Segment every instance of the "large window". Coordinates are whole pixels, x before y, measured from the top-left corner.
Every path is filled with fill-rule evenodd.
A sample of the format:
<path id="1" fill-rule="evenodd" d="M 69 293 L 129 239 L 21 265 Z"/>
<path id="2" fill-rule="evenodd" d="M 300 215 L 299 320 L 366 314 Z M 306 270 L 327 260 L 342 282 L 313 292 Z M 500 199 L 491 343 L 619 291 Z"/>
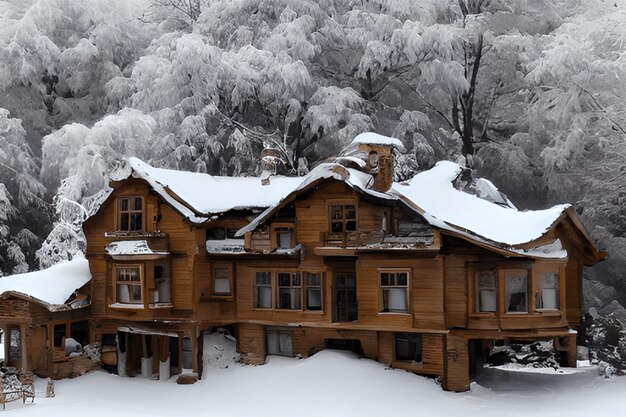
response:
<path id="1" fill-rule="evenodd" d="M 138 266 L 127 266 L 121 267 L 117 266 L 115 272 L 116 302 L 124 304 L 139 304 L 143 303 L 142 289 L 141 268 Z"/>
<path id="2" fill-rule="evenodd" d="M 544 271 L 539 274 L 539 288 L 536 301 L 536 308 L 541 309 L 551 309 L 556 310 L 560 308 L 559 278 L 559 271 Z"/>
<path id="3" fill-rule="evenodd" d="M 528 312 L 528 270 L 519 269 L 517 270 L 504 270 L 505 296 L 506 313 L 513 313 Z"/>
<path id="4" fill-rule="evenodd" d="M 143 231 L 143 197 L 123 197 L 119 199 L 119 222 L 118 227 L 120 231 L 126 231 L 130 232 L 135 231 Z"/>
<path id="5" fill-rule="evenodd" d="M 256 272 L 255 277 L 255 287 L 254 289 L 255 293 L 254 308 L 263 308 L 272 309 L 272 281 L 270 272 Z"/>
<path id="6" fill-rule="evenodd" d="M 422 362 L 421 334 L 413 333 L 395 333 L 395 360 L 400 361 L 407 361 Z"/>
<path id="7" fill-rule="evenodd" d="M 395 312 L 404 313 L 408 312 L 408 289 L 409 271 L 379 271 L 380 284 L 382 295 L 382 301 L 381 312 Z"/>
<path id="8" fill-rule="evenodd" d="M 356 231 L 356 207 L 353 203 L 349 205 L 330 205 L 330 229 L 332 233 L 342 233 L 348 231 Z"/>
<path id="9" fill-rule="evenodd" d="M 496 270 L 481 270 L 476 272 L 476 312 L 496 312 L 497 306 L 497 282 L 498 278 Z"/>
<path id="10" fill-rule="evenodd" d="M 306 288 L 306 297 L 305 306 L 307 310 L 322 310 L 322 273 L 315 273 L 305 272 L 304 276 Z"/>
<path id="11" fill-rule="evenodd" d="M 300 310 L 302 307 L 301 298 L 301 277 L 299 272 L 277 272 L 278 288 L 278 309 L 291 309 Z"/>
<path id="12" fill-rule="evenodd" d="M 212 291 L 213 295 L 222 296 L 227 296 L 231 295 L 231 267 L 228 265 L 216 265 L 213 269 L 213 276 Z"/>

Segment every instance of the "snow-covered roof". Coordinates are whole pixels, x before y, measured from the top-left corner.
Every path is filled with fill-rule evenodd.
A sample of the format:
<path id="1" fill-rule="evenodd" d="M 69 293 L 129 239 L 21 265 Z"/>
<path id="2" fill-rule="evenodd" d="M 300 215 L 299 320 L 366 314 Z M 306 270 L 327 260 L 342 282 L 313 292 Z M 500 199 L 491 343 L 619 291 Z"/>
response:
<path id="1" fill-rule="evenodd" d="M 358 144 L 377 145 L 383 145 L 392 146 L 396 148 L 401 152 L 405 152 L 405 148 L 400 140 L 398 139 L 385 136 L 372 132 L 367 132 L 359 134 L 355 137 L 349 146 L 360 145 Z"/>
<path id="2" fill-rule="evenodd" d="M 43 270 L 21 274 L 0 278 L 0 296 L 5 297 L 9 295 L 21 296 L 23 298 L 32 299 L 52 311 L 66 308 L 65 304 L 75 291 L 90 281 L 91 277 L 88 262 L 85 258 L 79 255 L 70 261 L 65 261 Z"/>
<path id="3" fill-rule="evenodd" d="M 261 179 L 256 177 L 229 177 L 157 168 L 153 167 L 137 158 L 131 157 L 129 161 L 134 172 L 141 178 L 147 181 L 155 191 L 177 210 L 191 221 L 198 223 L 206 221 L 210 216 L 238 209 L 263 209 L 274 204 L 300 184 L 302 177 L 271 176 L 269 184 L 263 185 Z"/>
<path id="4" fill-rule="evenodd" d="M 105 250 L 108 255 L 115 256 L 138 255 L 166 255 L 169 253 L 165 251 L 153 251 L 148 245 L 147 240 L 126 240 L 124 241 L 115 241 L 106 246 Z"/>
<path id="5" fill-rule="evenodd" d="M 268 218 L 281 206 L 283 202 L 290 200 L 303 190 L 320 181 L 331 178 L 342 181 L 352 188 L 361 192 L 380 198 L 390 200 L 397 200 L 397 196 L 372 190 L 368 187 L 372 182 L 372 177 L 371 175 L 355 169 L 349 168 L 337 163 L 322 163 L 309 172 L 307 175 L 302 178 L 300 184 L 278 201 L 272 205 L 246 226 L 238 231 L 236 236 L 241 236 L 248 232 L 253 230 L 264 221 Z"/>
<path id="6" fill-rule="evenodd" d="M 238 231 L 238 237 L 255 229 L 280 208 L 285 200 L 288 200 L 317 180 L 331 178 L 343 181 L 354 189 L 380 198 L 400 200 L 423 216 L 432 226 L 449 231 L 487 246 L 496 246 L 507 251 L 512 255 L 519 255 L 543 258 L 563 258 L 568 255 L 559 243 L 525 250 L 515 247 L 529 243 L 544 235 L 563 214 L 570 205 L 558 205 L 546 210 L 530 211 L 519 211 L 512 205 L 497 204 L 456 189 L 452 183 L 462 171 L 458 164 L 447 161 L 441 161 L 432 169 L 418 174 L 406 183 L 394 183 L 389 191 L 385 193 L 377 192 L 369 188 L 371 176 L 358 170 L 347 168 L 337 164 L 328 163 L 318 166 L 307 175 L 302 183 L 283 199 L 263 212 L 251 223 Z"/>
<path id="7" fill-rule="evenodd" d="M 458 164 L 447 161 L 440 161 L 431 169 L 418 174 L 406 183 L 394 183 L 391 190 L 419 208 L 426 219 L 434 226 L 451 230 L 466 231 L 492 242 L 513 246 L 520 245 L 531 242 L 545 234 L 570 205 L 558 205 L 548 209 L 532 211 L 520 211 L 511 207 L 504 207 L 454 188 L 452 182 L 461 173 L 461 168 Z"/>

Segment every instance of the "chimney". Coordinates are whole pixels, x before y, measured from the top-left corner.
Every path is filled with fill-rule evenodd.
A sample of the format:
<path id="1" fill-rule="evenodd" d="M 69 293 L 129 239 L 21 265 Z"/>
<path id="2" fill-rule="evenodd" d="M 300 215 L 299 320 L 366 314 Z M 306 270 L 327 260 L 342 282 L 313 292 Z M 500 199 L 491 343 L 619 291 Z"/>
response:
<path id="1" fill-rule="evenodd" d="M 352 142 L 349 148 L 354 148 L 358 149 L 358 154 L 364 156 L 366 164 L 364 171 L 373 176 L 373 184 L 371 188 L 376 191 L 385 192 L 389 190 L 393 182 L 393 149 L 396 148 L 401 151 L 406 151 L 400 140 L 370 132 L 359 134 Z"/>

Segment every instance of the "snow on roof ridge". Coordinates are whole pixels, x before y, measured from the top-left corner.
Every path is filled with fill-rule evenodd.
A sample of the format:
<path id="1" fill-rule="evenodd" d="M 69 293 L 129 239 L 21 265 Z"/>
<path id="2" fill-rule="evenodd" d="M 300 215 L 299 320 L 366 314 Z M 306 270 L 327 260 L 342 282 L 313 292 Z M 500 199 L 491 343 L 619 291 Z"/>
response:
<path id="1" fill-rule="evenodd" d="M 378 145 L 383 145 L 392 146 L 398 149 L 399 151 L 404 152 L 406 151 L 405 147 L 399 139 L 386 136 L 373 132 L 365 132 L 356 136 L 351 143 L 350 146 L 361 144 Z"/>
<path id="2" fill-rule="evenodd" d="M 70 261 L 65 261 L 54 265 L 46 269 L 20 274 L 0 278 L 0 296 L 9 293 L 14 293 L 43 303 L 50 311 L 56 306 L 64 305 L 73 293 L 91 280 L 91 276 L 88 262 L 82 254 L 79 254 Z"/>

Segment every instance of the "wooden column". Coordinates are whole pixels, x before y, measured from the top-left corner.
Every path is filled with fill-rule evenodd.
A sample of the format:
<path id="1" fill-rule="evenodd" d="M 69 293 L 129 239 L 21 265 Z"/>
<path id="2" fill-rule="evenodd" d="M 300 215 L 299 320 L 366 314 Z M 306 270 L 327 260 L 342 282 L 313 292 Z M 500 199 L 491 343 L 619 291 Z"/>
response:
<path id="1" fill-rule="evenodd" d="M 199 376 L 199 371 L 198 350 L 198 340 L 197 333 L 195 329 L 193 329 L 191 338 L 193 359 L 193 372 L 198 373 Z"/>
<path id="2" fill-rule="evenodd" d="M 444 354 L 444 365 L 443 386 L 444 390 L 459 392 L 468 391 L 470 387 L 468 340 L 462 337 L 456 336 L 452 334 L 448 334 L 445 345 Z"/>
<path id="3" fill-rule="evenodd" d="M 26 332 L 26 325 L 21 324 L 19 330 L 20 328 L 20 338 L 21 360 L 21 367 L 24 372 L 30 372 L 29 366 L 28 355 L 27 343 Z"/>

